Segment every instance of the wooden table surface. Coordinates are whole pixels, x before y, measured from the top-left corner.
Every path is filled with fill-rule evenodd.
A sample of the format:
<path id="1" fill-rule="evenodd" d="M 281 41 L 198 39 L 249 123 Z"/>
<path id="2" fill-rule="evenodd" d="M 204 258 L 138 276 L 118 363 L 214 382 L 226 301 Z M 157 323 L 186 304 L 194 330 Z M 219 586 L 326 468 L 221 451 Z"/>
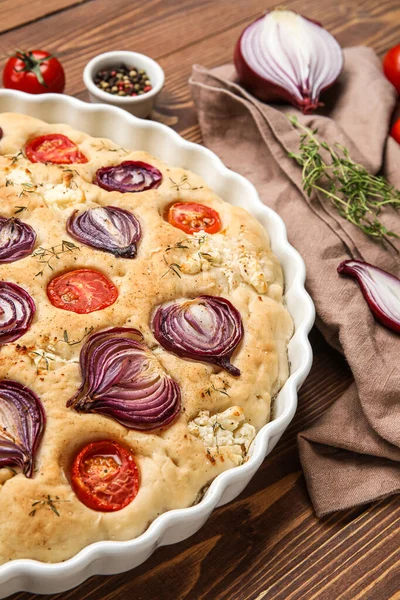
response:
<path id="1" fill-rule="evenodd" d="M 300 466 L 296 442 L 297 433 L 321 416 L 353 380 L 344 360 L 326 344 L 318 332 L 314 330 L 311 337 L 315 358 L 311 373 L 300 393 L 298 411 L 289 429 L 242 495 L 228 505 L 216 510 L 209 521 L 195 536 L 180 544 L 159 549 L 145 564 L 128 573 L 106 577 L 93 577 L 72 591 L 50 597 L 55 600 L 127 600 L 131 598 L 146 600 L 276 600 L 353 600 L 361 598 L 373 600 L 400 599 L 400 534 L 398 524 L 400 500 L 396 497 L 317 520 L 313 513 Z M 43 48 L 58 55 L 67 72 L 67 93 L 87 100 L 81 74 L 87 61 L 96 54 L 108 50 L 127 49 L 145 53 L 159 61 L 166 73 L 166 84 L 160 98 L 155 118 L 174 128 L 191 141 L 202 142 L 187 82 L 192 64 L 197 63 L 210 67 L 230 61 L 233 47 L 242 29 L 269 7 L 275 6 L 272 0 L 1 0 L 0 5 L 0 51 L 3 59 L 17 48 L 28 49 Z M 284 5 L 321 22 L 335 35 L 342 46 L 365 44 L 373 47 L 381 57 L 390 46 L 400 43 L 400 0 L 285 0 Z M 13 595 L 13 600 L 33 600 L 41 597 L 25 593 Z"/>

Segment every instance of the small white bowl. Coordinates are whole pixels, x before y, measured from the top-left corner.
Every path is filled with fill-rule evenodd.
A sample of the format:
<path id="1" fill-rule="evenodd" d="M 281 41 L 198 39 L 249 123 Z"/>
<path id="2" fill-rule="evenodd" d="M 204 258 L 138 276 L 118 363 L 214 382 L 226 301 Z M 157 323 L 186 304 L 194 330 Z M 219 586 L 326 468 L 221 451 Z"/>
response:
<path id="1" fill-rule="evenodd" d="M 149 57 L 143 54 L 130 51 L 111 51 L 97 55 L 87 63 L 83 73 L 83 79 L 89 94 L 91 102 L 108 104 L 122 108 L 134 115 L 141 118 L 145 118 L 149 116 L 153 108 L 155 101 L 163 86 L 165 78 L 163 70 L 159 64 Z M 94 77 L 99 70 L 109 67 L 116 66 L 122 63 L 126 64 L 129 67 L 133 67 L 145 70 L 151 82 L 152 90 L 139 96 L 119 96 L 105 92 L 96 86 L 94 82 Z"/>

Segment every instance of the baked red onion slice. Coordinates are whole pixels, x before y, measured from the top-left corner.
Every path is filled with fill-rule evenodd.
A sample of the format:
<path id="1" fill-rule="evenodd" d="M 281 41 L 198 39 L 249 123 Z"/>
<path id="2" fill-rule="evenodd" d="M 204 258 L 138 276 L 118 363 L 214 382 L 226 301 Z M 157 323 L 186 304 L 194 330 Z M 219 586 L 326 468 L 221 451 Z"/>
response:
<path id="1" fill-rule="evenodd" d="M 244 332 L 241 316 L 237 309 L 227 300 L 221 297 L 203 295 L 193 300 L 184 300 L 166 303 L 160 306 L 155 313 L 152 323 L 154 334 L 158 342 L 166 349 L 184 358 L 212 363 L 220 366 L 234 376 L 240 376 L 240 370 L 231 364 L 230 359 L 234 351 L 242 339 Z"/>
<path id="2" fill-rule="evenodd" d="M 352 277 L 356 280 L 360 287 L 367 304 L 378 321 L 386 327 L 400 334 L 400 280 L 396 277 L 385 271 L 368 263 L 357 260 L 347 260 L 338 265 L 338 273 Z"/>
<path id="3" fill-rule="evenodd" d="M 165 426 L 178 415 L 181 405 L 181 394 L 179 386 L 163 369 L 157 358 L 145 345 L 142 334 L 138 330 L 131 328 L 113 328 L 92 335 L 83 346 L 80 356 L 80 364 L 83 381 L 80 390 L 68 401 L 67 406 L 72 406 L 79 412 L 97 413 L 110 417 L 129 429 L 150 430 Z"/>
<path id="4" fill-rule="evenodd" d="M 343 56 L 341 48 L 333 36 L 320 25 L 291 11 L 278 9 L 270 12 L 246 27 L 236 45 L 234 56 L 234 61 L 241 83 L 253 94 L 262 100 L 272 102 L 281 100 L 290 102 L 306 114 L 311 112 L 320 106 L 319 97 L 322 91 L 332 85 L 341 73 L 343 66 Z"/>
<path id="5" fill-rule="evenodd" d="M 23 335 L 29 328 L 36 310 L 35 303 L 29 294 L 22 288 L 16 284 L 9 282 L 0 281 L 0 345 L 15 341 Z"/>
<path id="6" fill-rule="evenodd" d="M 32 227 L 16 218 L 10 218 L 0 217 L 0 263 L 8 263 L 20 260 L 31 254 L 36 240 L 36 234 Z"/>
<path id="7" fill-rule="evenodd" d="M 95 183 L 107 191 L 117 191 L 122 193 L 131 192 L 140 192 L 159 187 L 162 179 L 162 175 L 160 171 L 152 165 L 139 161 L 125 161 L 118 165 L 100 168 L 96 173 Z"/>
<path id="8" fill-rule="evenodd" d="M 41 441 L 45 424 L 45 412 L 39 399 L 30 389 L 15 381 L 9 380 L 0 380 L 0 467 L 11 466 L 19 466 L 27 477 L 32 477 L 34 465 L 35 455 Z"/>
<path id="9" fill-rule="evenodd" d="M 135 258 L 137 251 L 137 243 L 140 239 L 141 235 L 141 230 L 139 222 L 133 214 L 127 210 L 111 206 L 104 207 L 94 207 L 78 215 L 78 211 L 74 211 L 69 218 L 66 227 L 69 235 L 80 242 L 94 248 L 111 253 L 117 257 L 128 258 Z"/>

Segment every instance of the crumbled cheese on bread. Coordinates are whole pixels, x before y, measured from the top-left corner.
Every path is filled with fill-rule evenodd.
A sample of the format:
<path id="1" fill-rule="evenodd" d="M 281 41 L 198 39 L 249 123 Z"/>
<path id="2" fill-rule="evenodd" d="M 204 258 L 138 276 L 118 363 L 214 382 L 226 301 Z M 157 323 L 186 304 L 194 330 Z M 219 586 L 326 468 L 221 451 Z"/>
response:
<path id="1" fill-rule="evenodd" d="M 221 413 L 217 413 L 210 416 L 210 412 L 206 410 L 200 411 L 197 417 L 188 423 L 188 428 L 190 433 L 202 440 L 205 446 L 214 453 L 219 453 L 223 448 L 230 447 L 230 458 L 237 464 L 241 464 L 256 434 L 255 428 L 246 421 L 243 409 L 238 406 L 233 406 Z"/>
<path id="2" fill-rule="evenodd" d="M 231 289 L 243 283 L 253 286 L 257 293 L 268 293 L 268 282 L 273 280 L 273 271 L 264 252 L 245 246 L 242 240 L 235 239 L 227 240 L 224 236 L 210 235 L 200 232 L 184 242 L 189 248 L 175 247 L 174 252 L 174 262 L 178 263 L 182 272 L 186 274 L 196 274 L 202 271 L 208 271 L 214 267 L 220 267 Z"/>
<path id="3" fill-rule="evenodd" d="M 7 177 L 8 182 L 9 180 L 14 185 L 23 185 L 32 184 L 32 180 L 30 170 L 19 167 L 15 167 L 10 173 Z"/>
<path id="4" fill-rule="evenodd" d="M 48 205 L 55 205 L 59 208 L 66 208 L 72 205 L 84 202 L 85 200 L 85 194 L 81 189 L 77 188 L 67 187 L 64 183 L 53 185 L 49 184 L 45 185 L 43 194 L 45 200 Z"/>

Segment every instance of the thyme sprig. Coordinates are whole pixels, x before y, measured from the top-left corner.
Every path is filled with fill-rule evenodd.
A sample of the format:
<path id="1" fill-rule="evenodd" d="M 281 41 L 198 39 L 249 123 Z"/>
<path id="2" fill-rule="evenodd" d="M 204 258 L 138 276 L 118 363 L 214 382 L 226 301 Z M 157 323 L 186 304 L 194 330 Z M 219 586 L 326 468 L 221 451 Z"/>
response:
<path id="1" fill-rule="evenodd" d="M 13 166 L 18 162 L 20 158 L 25 158 L 23 153 L 21 149 L 17 154 L 13 155 L 6 155 L 7 158 L 11 158 L 11 165 Z"/>
<path id="2" fill-rule="evenodd" d="M 18 195 L 17 193 L 17 197 L 20 198 L 27 195 L 28 194 L 35 193 L 36 191 L 36 189 L 33 190 L 27 189 L 24 188 Z M 27 184 L 22 184 L 25 185 Z"/>
<path id="3" fill-rule="evenodd" d="M 77 345 L 80 344 L 94 329 L 93 325 L 89 328 L 85 327 L 84 334 L 81 339 L 73 341 L 69 339 L 68 331 L 64 329 L 63 336 L 63 340 L 59 341 L 64 342 L 71 346 Z"/>
<path id="4" fill-rule="evenodd" d="M 38 247 L 31 256 L 37 258 L 39 263 L 45 266 L 34 276 L 39 276 L 43 274 L 46 267 L 53 271 L 54 269 L 51 263 L 54 259 L 60 259 L 60 256 L 65 253 L 70 253 L 81 249 L 73 243 L 63 239 L 61 244 L 54 246 L 50 248 Z"/>
<path id="5" fill-rule="evenodd" d="M 208 237 L 207 233 L 199 237 L 194 236 L 186 238 L 177 242 L 177 243 L 172 246 L 168 246 L 165 251 L 166 252 L 177 249 L 190 249 L 190 244 L 194 247 L 203 245 Z"/>
<path id="6" fill-rule="evenodd" d="M 24 182 L 26 183 L 19 184 L 23 189 L 17 195 L 18 198 L 25 196 L 29 193 L 35 193 L 36 191 L 36 186 L 33 184 L 28 182 Z M 15 186 L 14 181 L 10 179 L 6 179 L 6 187 Z"/>
<path id="7" fill-rule="evenodd" d="M 162 278 L 166 276 L 167 274 L 172 273 L 181 278 L 181 273 L 180 275 L 181 269 L 182 271 L 181 266 L 177 263 L 170 263 L 169 264 L 164 254 L 163 259 L 165 260 L 164 261 L 168 268 L 166 272 L 162 275 Z"/>
<path id="8" fill-rule="evenodd" d="M 388 237 L 399 238 L 398 234 L 387 229 L 378 217 L 385 206 L 390 206 L 396 210 L 400 209 L 400 191 L 386 181 L 384 177 L 371 175 L 364 166 L 353 161 L 347 149 L 341 145 L 337 143 L 332 146 L 316 137 L 318 130 L 309 128 L 301 124 L 295 116 L 288 116 L 290 123 L 302 132 L 300 136 L 299 152 L 287 154 L 292 158 L 302 167 L 302 182 L 303 188 L 307 195 L 311 196 L 312 192 L 329 200 L 336 208 L 340 215 L 373 239 L 386 242 L 399 252 Z"/>
<path id="9" fill-rule="evenodd" d="M 25 206 L 15 206 L 15 208 L 14 215 L 23 213 L 24 211 L 28 210 L 29 206 L 29 201 L 28 204 Z"/>
<path id="10" fill-rule="evenodd" d="M 97 150 L 103 150 L 113 152 L 117 152 L 121 151 L 125 153 L 125 154 L 129 154 L 130 153 L 129 150 L 126 149 L 122 147 L 111 148 L 106 145 L 104 141 L 101 141 L 99 145 L 93 147 Z"/>
<path id="11" fill-rule="evenodd" d="M 226 382 L 225 385 L 227 387 L 221 388 L 216 388 L 213 382 L 210 387 L 205 390 L 205 394 L 209 396 L 215 391 L 227 396 L 228 397 L 230 397 L 229 393 L 225 390 L 230 387 Z"/>
<path id="12" fill-rule="evenodd" d="M 169 179 L 172 185 L 170 187 L 176 191 L 178 192 L 182 189 L 183 190 L 196 190 L 201 189 L 204 187 L 202 186 L 198 186 L 196 187 L 191 185 L 188 179 L 188 178 L 187 174 L 183 174 L 179 182 L 175 182 L 170 176 Z"/>
<path id="13" fill-rule="evenodd" d="M 191 245 L 193 248 L 197 247 L 201 247 L 206 241 L 209 235 L 205 234 L 199 237 L 193 236 L 179 241 L 172 246 L 168 246 L 165 250 L 165 253 L 175 250 L 190 249 Z M 175 262 L 169 263 L 166 257 L 163 253 L 163 259 L 166 265 L 168 266 L 168 270 L 161 276 L 164 277 L 169 273 L 175 274 L 181 279 L 182 266 Z M 213 264 L 213 257 L 208 253 L 198 251 L 197 253 L 200 261 L 207 260 L 211 264 Z"/>
<path id="14" fill-rule="evenodd" d="M 79 176 L 79 172 L 75 169 L 70 168 L 66 168 L 62 167 L 61 169 L 63 173 L 67 174 L 71 174 L 73 176 L 77 175 L 78 176 Z"/>
<path id="15" fill-rule="evenodd" d="M 218 262 L 210 253 L 198 251 L 200 252 L 197 253 L 200 260 L 200 262 L 201 264 L 203 260 L 205 260 L 212 266 L 218 266 L 219 263 Z"/>
<path id="16" fill-rule="evenodd" d="M 178 242 L 173 246 L 168 246 L 165 251 L 168 252 L 174 249 L 189 249 L 189 246 L 185 244 L 186 240 L 183 240 Z"/>
<path id="17" fill-rule="evenodd" d="M 46 499 L 40 500 L 35 500 L 32 504 L 32 509 L 28 516 L 34 517 L 36 513 L 39 508 L 48 506 L 56 515 L 56 516 L 60 517 L 60 514 L 56 506 L 56 504 L 64 502 L 69 502 L 69 500 L 62 500 L 56 495 L 54 499 L 48 494 Z"/>
<path id="18" fill-rule="evenodd" d="M 48 371 L 50 366 L 49 361 L 53 361 L 55 360 L 54 356 L 50 353 L 44 350 L 40 349 L 40 350 L 31 351 L 29 354 L 36 366 L 37 374 L 41 370 L 41 366 L 42 362 L 46 371 Z"/>

